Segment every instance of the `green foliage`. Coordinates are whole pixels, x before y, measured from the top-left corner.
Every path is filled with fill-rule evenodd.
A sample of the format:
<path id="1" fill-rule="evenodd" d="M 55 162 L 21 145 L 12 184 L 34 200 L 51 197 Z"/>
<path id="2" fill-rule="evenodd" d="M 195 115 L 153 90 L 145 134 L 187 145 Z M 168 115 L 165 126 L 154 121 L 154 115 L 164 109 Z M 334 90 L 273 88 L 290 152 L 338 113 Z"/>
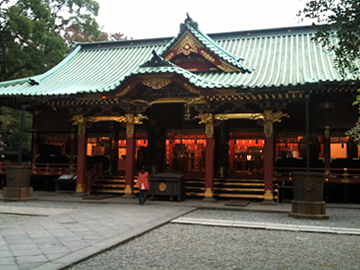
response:
<path id="1" fill-rule="evenodd" d="M 316 21 L 312 25 L 320 24 L 317 29 L 318 29 L 313 41 L 321 45 L 327 50 L 334 53 L 335 59 L 335 64 L 342 76 L 349 81 L 359 80 L 360 68 L 360 0 L 314 0 L 308 2 L 303 10 L 297 14 L 303 19 L 308 18 Z M 358 145 L 360 145 L 360 118 L 353 128 L 345 133 L 346 135 L 351 136 Z M 352 104 L 360 105 L 360 97 L 358 94 L 356 101 Z"/>
<path id="2" fill-rule="evenodd" d="M 314 21 L 313 26 L 319 25 L 317 28 L 318 31 L 313 39 L 316 43 L 320 44 L 327 50 L 334 53 L 335 57 L 335 63 L 340 72 L 345 79 L 355 80 L 359 79 L 360 42 L 359 29 L 360 21 L 360 0 L 314 0 L 308 2 L 303 10 L 299 11 L 298 16 L 302 19 L 310 19 Z"/>
<path id="3" fill-rule="evenodd" d="M 69 49 L 64 39 L 65 29 L 71 27 L 89 36 L 99 37 L 101 32 L 95 19 L 99 9 L 98 2 L 91 0 L 18 0 L 14 1 L 4 0 L 0 0 L 0 81 L 10 80 L 40 74 L 45 72 L 60 62 L 65 56 Z M 1 143 L 6 147 L 19 148 L 20 132 L 21 111 L 5 107 L 0 107 L 1 135 Z M 31 134 L 25 133 L 23 144 L 25 154 L 31 150 Z M 26 112 L 25 126 L 25 130 L 31 130 L 32 119 L 30 114 Z"/>
<path id="4" fill-rule="evenodd" d="M 14 79 L 43 73 L 61 61 L 68 51 L 63 35 L 67 27 L 72 27 L 88 35 L 98 37 L 100 36 L 100 31 L 97 23 L 95 19 L 99 9 L 98 2 L 91 0 L 18 0 L 12 5 L 6 5 L 9 1 L 3 0 L 0 4 L 0 21 L 1 25 L 0 34 L 0 81 Z"/>
<path id="5" fill-rule="evenodd" d="M 0 107 L 1 136 L 1 140 L 4 147 L 15 148 L 15 149 L 19 147 L 20 135 L 21 114 L 21 110 L 16 110 L 11 108 L 5 107 Z M 23 145 L 24 153 L 25 155 L 31 152 L 31 133 L 27 132 L 24 135 Z M 25 131 L 30 131 L 32 128 L 32 114 L 28 112 L 25 112 Z"/>
<path id="6" fill-rule="evenodd" d="M 0 81 L 8 80 L 31 76 L 43 73 L 57 64 L 63 59 L 74 41 L 86 42 L 87 41 L 95 41 L 118 40 L 126 38 L 121 33 L 109 34 L 101 31 L 98 24 L 95 19 L 99 10 L 99 4 L 93 0 L 15 0 L 13 5 L 9 5 L 9 0 L 0 0 Z"/>
<path id="7" fill-rule="evenodd" d="M 60 62 L 65 56 L 74 41 L 120 40 L 124 38 L 121 33 L 109 34 L 101 31 L 95 19 L 99 10 L 99 4 L 93 0 L 18 0 L 14 1 L 4 0 L 0 0 L 0 81 L 4 81 L 9 80 L 37 75 L 45 72 Z M 21 111 L 3 107 L 0 108 L 1 134 L 0 144 L 4 142 L 6 146 L 17 148 L 20 137 L 19 131 L 20 127 Z M 25 135 L 24 148 L 30 151 L 31 143 L 30 134 Z M 31 117 L 27 113 L 26 120 L 26 129 L 30 129 L 32 121 Z"/>

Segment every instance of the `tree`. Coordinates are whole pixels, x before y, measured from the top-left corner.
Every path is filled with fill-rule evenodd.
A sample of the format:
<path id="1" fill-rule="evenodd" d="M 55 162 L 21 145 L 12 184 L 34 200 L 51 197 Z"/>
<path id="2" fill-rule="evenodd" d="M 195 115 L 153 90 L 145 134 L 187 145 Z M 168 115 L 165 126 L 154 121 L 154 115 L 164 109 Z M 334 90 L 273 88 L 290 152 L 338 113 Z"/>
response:
<path id="1" fill-rule="evenodd" d="M 360 68 L 359 62 L 360 56 L 360 27 L 360 0 L 314 0 L 308 2 L 303 10 L 299 11 L 298 16 L 302 19 L 309 19 L 314 20 L 313 26 L 317 26 L 317 32 L 314 36 L 313 41 L 323 46 L 327 51 L 334 52 L 335 58 L 335 63 L 342 75 L 348 79 L 358 79 Z"/>
<path id="2" fill-rule="evenodd" d="M 312 25 L 317 26 L 317 32 L 313 38 L 313 41 L 322 45 L 324 49 L 334 53 L 335 59 L 335 64 L 342 76 L 347 80 L 351 82 L 359 80 L 360 68 L 360 0 L 314 0 L 308 2 L 303 10 L 298 13 L 301 19 L 307 18 L 315 21 Z M 354 128 L 345 133 L 351 136 L 358 145 L 360 144 L 360 117 Z M 359 106 L 360 104 L 360 96 L 359 94 L 353 104 Z"/>
<path id="3" fill-rule="evenodd" d="M 120 32 L 114 33 L 114 34 L 101 31 L 99 36 L 98 37 L 91 35 L 72 27 L 69 27 L 65 29 L 63 36 L 64 38 L 66 43 L 70 46 L 76 41 L 77 42 L 83 42 L 104 41 L 108 41 L 121 40 L 126 39 L 125 35 Z"/>
<path id="4" fill-rule="evenodd" d="M 92 0 L 17 0 L 14 5 L 8 6 L 8 0 L 2 0 L 0 3 L 0 21 L 1 25 L 0 34 L 0 81 L 35 75 L 46 71 L 61 61 L 64 57 L 68 50 L 63 38 L 61 35 L 66 27 L 75 26 L 80 30 L 90 35 L 99 36 L 100 32 L 98 25 L 95 20 L 99 7 L 98 3 Z M 63 14 L 68 14 L 66 18 Z"/>
<path id="5" fill-rule="evenodd" d="M 124 35 L 119 32 L 112 34 L 101 31 L 95 17 L 98 15 L 99 5 L 95 0 L 18 0 L 12 5 L 9 4 L 9 0 L 0 0 L 0 81 L 14 79 L 43 73 L 61 61 L 69 50 L 74 41 L 85 42 L 115 40 L 125 39 Z"/>
<path id="6" fill-rule="evenodd" d="M 21 112 L 20 110 L 16 110 L 6 107 L 2 107 L 0 117 L 1 128 L 0 139 L 0 143 L 2 150 L 7 149 L 5 148 L 12 149 L 16 149 L 19 147 L 20 137 L 20 132 Z M 30 133 L 26 133 L 24 137 L 23 143 L 24 153 L 25 156 L 29 156 L 31 149 L 31 138 Z M 25 116 L 25 130 L 27 131 L 31 130 L 32 126 L 32 114 L 26 111 Z"/>
<path id="7" fill-rule="evenodd" d="M 73 41 L 89 41 L 119 39 L 124 39 L 123 35 L 119 33 L 112 35 L 101 31 L 95 19 L 98 13 L 99 7 L 98 3 L 93 0 L 20 0 L 14 1 L 4 0 L 0 0 L 0 81 L 10 80 L 25 77 L 43 73 L 57 64 L 62 60 L 70 49 Z M 0 111 L 1 131 L 2 135 L 0 141 L 7 146 L 18 147 L 20 123 L 20 112 L 9 108 L 0 107 Z M 27 151 L 31 145 L 30 136 L 26 136 L 24 144 Z M 27 125 L 31 124 L 31 117 L 27 115 L 26 120 Z"/>

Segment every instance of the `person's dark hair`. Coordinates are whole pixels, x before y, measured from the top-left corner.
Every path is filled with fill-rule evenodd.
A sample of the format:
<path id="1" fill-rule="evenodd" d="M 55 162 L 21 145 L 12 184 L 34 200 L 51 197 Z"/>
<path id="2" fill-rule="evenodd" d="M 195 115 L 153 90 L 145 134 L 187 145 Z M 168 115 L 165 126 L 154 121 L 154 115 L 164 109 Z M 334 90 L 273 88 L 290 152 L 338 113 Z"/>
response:
<path id="1" fill-rule="evenodd" d="M 146 167 L 144 164 L 141 168 L 141 173 L 145 173 L 146 171 Z"/>

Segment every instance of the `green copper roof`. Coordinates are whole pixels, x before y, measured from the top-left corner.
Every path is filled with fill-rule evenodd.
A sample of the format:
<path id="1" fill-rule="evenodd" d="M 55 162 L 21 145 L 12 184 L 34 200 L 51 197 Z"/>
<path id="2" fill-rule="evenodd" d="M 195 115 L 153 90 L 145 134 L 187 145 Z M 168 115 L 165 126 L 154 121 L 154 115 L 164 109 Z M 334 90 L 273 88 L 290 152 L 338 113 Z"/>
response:
<path id="1" fill-rule="evenodd" d="M 206 37 L 211 41 L 213 48 L 222 48 L 224 52 L 223 59 L 232 55 L 244 58 L 242 65 L 250 67 L 254 70 L 250 73 L 227 73 L 219 71 L 213 72 L 191 72 L 183 69 L 169 62 L 168 66 L 148 67 L 143 65 L 153 57 L 152 51 L 159 55 L 168 47 L 170 38 L 137 40 L 130 40 L 114 42 L 83 43 L 77 44 L 74 50 L 58 65 L 44 74 L 27 78 L 0 83 L 0 96 L 41 96 L 70 95 L 84 93 L 103 93 L 111 91 L 123 83 L 125 79 L 137 74 L 168 73 L 175 73 L 182 76 L 196 87 L 209 89 L 214 88 L 220 89 L 233 88 L 243 91 L 259 91 L 279 89 L 283 89 L 296 86 L 301 87 L 312 84 L 340 82 L 344 80 L 334 67 L 333 55 L 327 52 L 320 46 L 314 44 L 311 40 L 316 30 L 312 26 L 274 29 L 213 34 Z"/>
<path id="2" fill-rule="evenodd" d="M 239 86 L 235 84 L 232 85 L 228 83 L 225 84 L 220 82 L 218 83 L 213 82 L 184 69 L 166 60 L 160 56 L 153 50 L 153 57 L 148 61 L 141 65 L 139 68 L 132 72 L 127 76 L 143 74 L 167 73 L 171 73 L 180 75 L 187 79 L 191 83 L 197 87 L 206 88 L 224 88 L 235 87 Z"/>

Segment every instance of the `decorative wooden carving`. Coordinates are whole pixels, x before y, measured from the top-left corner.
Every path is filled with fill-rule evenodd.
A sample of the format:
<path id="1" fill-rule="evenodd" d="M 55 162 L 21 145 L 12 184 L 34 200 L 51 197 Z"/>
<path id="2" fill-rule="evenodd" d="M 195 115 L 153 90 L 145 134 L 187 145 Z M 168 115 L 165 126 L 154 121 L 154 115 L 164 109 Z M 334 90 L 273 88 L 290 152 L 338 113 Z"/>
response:
<path id="1" fill-rule="evenodd" d="M 283 117 L 290 117 L 287 114 L 282 112 L 283 111 L 278 111 L 274 113 L 270 110 L 265 110 L 263 114 L 264 120 L 265 121 L 279 122 L 283 121 L 280 119 Z"/>
<path id="2" fill-rule="evenodd" d="M 259 113 L 230 113 L 228 114 L 218 114 L 214 115 L 214 117 L 215 119 L 223 121 L 223 120 L 236 119 L 247 119 L 254 120 L 263 119 L 263 114 Z"/>
<path id="3" fill-rule="evenodd" d="M 190 84 L 189 83 L 185 83 L 184 86 L 184 88 L 188 90 L 190 93 L 197 94 L 199 95 L 201 93 L 200 90 L 199 90 Z"/>
<path id="4" fill-rule="evenodd" d="M 169 77 L 161 76 L 151 76 L 153 77 L 148 77 L 148 78 L 143 80 L 143 84 L 149 87 L 150 87 L 155 90 L 159 90 L 163 88 L 171 83 L 171 79 L 167 78 Z"/>
<path id="5" fill-rule="evenodd" d="M 124 116 L 95 116 L 93 117 L 87 117 L 87 121 L 89 122 L 96 123 L 94 122 L 109 121 L 122 122 L 126 119 L 125 118 Z"/>
<path id="6" fill-rule="evenodd" d="M 117 96 L 115 97 L 121 97 L 127 94 L 131 89 L 132 88 L 131 85 L 127 85 L 129 86 L 125 87 L 125 89 L 124 89 L 115 95 Z"/>
<path id="7" fill-rule="evenodd" d="M 142 119 L 148 119 L 148 117 L 141 114 L 139 114 L 135 116 L 132 114 L 125 114 L 125 118 L 124 122 L 126 123 L 126 132 L 128 137 L 132 137 L 134 134 L 134 125 L 137 124 L 143 124 Z"/>
<path id="8" fill-rule="evenodd" d="M 207 137 L 210 138 L 213 136 L 214 130 L 214 122 L 213 115 L 210 113 L 198 113 L 200 114 L 194 117 L 197 118 L 201 120 L 199 123 L 200 124 L 205 123 L 205 132 Z"/>
<path id="9" fill-rule="evenodd" d="M 283 121 L 280 119 L 283 117 L 289 117 L 287 114 L 280 111 L 274 113 L 270 110 L 265 110 L 263 114 L 264 126 L 264 132 L 266 137 L 270 137 L 273 133 L 273 123 L 275 122 L 279 122 Z"/>
<path id="10" fill-rule="evenodd" d="M 76 115 L 70 120 L 74 121 L 73 125 L 78 125 L 78 135 L 81 137 L 85 136 L 86 132 L 86 117 L 85 117 L 81 114 L 77 115 Z"/>

